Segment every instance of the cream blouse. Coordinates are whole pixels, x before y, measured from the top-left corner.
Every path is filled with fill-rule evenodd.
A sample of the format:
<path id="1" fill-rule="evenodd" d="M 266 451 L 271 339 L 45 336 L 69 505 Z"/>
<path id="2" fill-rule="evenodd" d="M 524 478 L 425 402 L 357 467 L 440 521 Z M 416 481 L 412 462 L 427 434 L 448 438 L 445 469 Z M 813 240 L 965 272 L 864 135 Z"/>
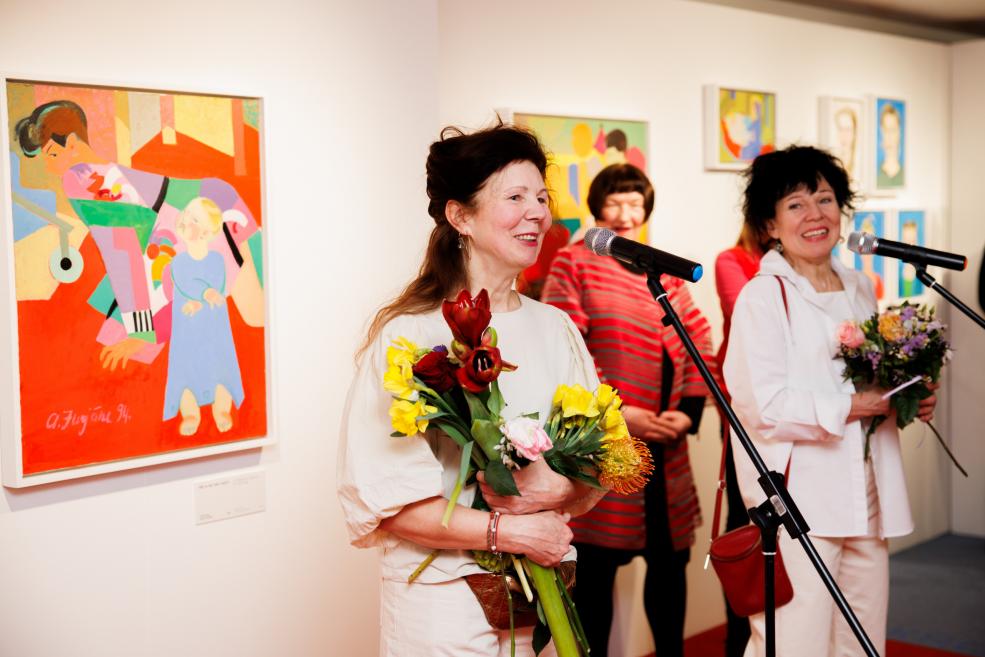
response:
<path id="1" fill-rule="evenodd" d="M 453 337 L 439 309 L 425 314 L 400 316 L 388 323 L 360 361 L 348 395 L 341 428 L 337 478 L 339 495 L 351 543 L 358 547 L 382 547 L 382 575 L 385 579 L 405 580 L 432 550 L 401 539 L 380 528 L 381 521 L 398 513 L 405 505 L 435 496 L 450 497 L 458 471 L 461 449 L 439 430 L 431 429 L 423 436 L 393 438 L 388 411 L 392 398 L 382 385 L 386 364 L 386 350 L 393 340 L 402 336 L 420 346 L 448 345 Z M 521 296 L 521 307 L 515 311 L 493 314 L 491 325 L 496 329 L 503 358 L 519 367 L 515 372 L 502 373 L 498 383 L 507 405 L 502 414 L 506 420 L 535 411 L 546 420 L 557 385 L 580 384 L 593 391 L 599 384 L 594 364 L 576 327 L 563 311 Z M 443 550 L 417 580 L 426 583 L 443 582 L 481 571 L 468 550 Z M 475 495 L 475 485 L 464 488 L 457 504 L 470 507 Z"/>

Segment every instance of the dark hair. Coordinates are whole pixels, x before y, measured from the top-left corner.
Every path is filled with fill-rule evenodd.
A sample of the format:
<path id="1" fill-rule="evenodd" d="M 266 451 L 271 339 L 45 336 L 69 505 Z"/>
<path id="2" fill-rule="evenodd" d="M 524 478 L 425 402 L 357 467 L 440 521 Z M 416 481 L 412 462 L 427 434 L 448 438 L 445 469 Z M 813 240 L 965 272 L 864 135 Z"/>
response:
<path id="1" fill-rule="evenodd" d="M 822 180 L 827 182 L 833 190 L 839 208 L 843 213 L 852 209 L 856 194 L 851 188 L 849 176 L 838 159 L 825 151 L 814 147 L 793 145 L 781 150 L 758 156 L 743 173 L 747 183 L 744 191 L 743 210 L 744 222 L 755 236 L 760 247 L 764 252 L 772 247 L 774 241 L 768 234 L 768 222 L 776 217 L 776 205 L 781 199 L 803 187 L 814 193 Z"/>
<path id="2" fill-rule="evenodd" d="M 514 162 L 530 162 L 536 166 L 542 177 L 546 174 L 547 157 L 537 137 L 526 129 L 500 122 L 493 126 L 470 134 L 451 126 L 443 129 L 439 140 L 431 144 L 426 164 L 428 204 L 428 213 L 435 221 L 419 273 L 395 299 L 380 310 L 371 323 L 366 340 L 357 353 L 357 357 L 371 344 L 385 324 L 399 315 L 428 312 L 466 286 L 468 249 L 460 247 L 459 234 L 448 221 L 445 212 L 449 201 L 455 201 L 470 209 L 474 209 L 477 196 L 492 176 Z"/>
<path id="3" fill-rule="evenodd" d="M 626 151 L 628 147 L 628 139 L 624 131 L 615 128 L 606 135 L 606 147 L 613 147 L 622 152 Z"/>
<path id="4" fill-rule="evenodd" d="M 61 146 L 65 146 L 68 135 L 73 134 L 88 144 L 87 127 L 87 120 L 84 112 L 79 105 L 71 101 L 60 100 L 44 104 L 36 108 L 31 115 L 18 121 L 15 127 L 15 131 L 21 149 L 27 157 L 34 157 L 48 141 L 53 140 Z"/>
<path id="5" fill-rule="evenodd" d="M 637 192 L 643 195 L 644 199 L 645 216 L 644 221 L 648 220 L 653 210 L 655 197 L 654 188 L 644 172 L 632 164 L 613 164 L 601 170 L 593 180 L 589 188 L 587 199 L 587 205 L 593 217 L 598 221 L 601 217 L 601 212 L 607 197 L 612 194 L 632 192 Z"/>

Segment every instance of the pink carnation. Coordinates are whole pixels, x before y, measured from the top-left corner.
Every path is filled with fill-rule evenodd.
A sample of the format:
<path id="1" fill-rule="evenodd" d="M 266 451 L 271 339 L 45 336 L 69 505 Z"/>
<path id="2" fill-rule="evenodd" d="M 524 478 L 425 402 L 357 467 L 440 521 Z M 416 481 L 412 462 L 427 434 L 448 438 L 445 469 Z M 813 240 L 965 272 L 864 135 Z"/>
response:
<path id="1" fill-rule="evenodd" d="M 513 446 L 518 454 L 531 461 L 536 461 L 542 453 L 548 451 L 553 446 L 550 438 L 538 422 L 530 418 L 521 416 L 507 422 L 502 426 L 502 432 Z"/>
<path id="2" fill-rule="evenodd" d="M 840 344 L 850 349 L 855 349 L 862 345 L 865 341 L 865 336 L 863 332 L 855 322 L 849 321 L 845 321 L 838 327 L 837 338 Z"/>

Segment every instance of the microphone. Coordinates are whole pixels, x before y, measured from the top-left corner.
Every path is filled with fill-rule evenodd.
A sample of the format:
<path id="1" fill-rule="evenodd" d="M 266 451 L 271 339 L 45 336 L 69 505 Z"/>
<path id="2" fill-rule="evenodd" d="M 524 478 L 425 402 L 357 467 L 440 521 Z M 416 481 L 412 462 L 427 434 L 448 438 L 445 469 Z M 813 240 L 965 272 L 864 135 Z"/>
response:
<path id="1" fill-rule="evenodd" d="M 613 231 L 595 226 L 585 233 L 584 242 L 587 248 L 595 254 L 613 257 L 652 274 L 667 274 L 691 282 L 697 282 L 703 274 L 703 269 L 700 264 L 617 235 Z"/>
<path id="2" fill-rule="evenodd" d="M 851 251 L 861 254 L 874 254 L 899 259 L 915 265 L 931 265 L 959 271 L 964 270 L 968 259 L 964 256 L 900 242 L 886 240 L 864 232 L 854 232 L 849 235 L 847 242 L 847 248 Z"/>

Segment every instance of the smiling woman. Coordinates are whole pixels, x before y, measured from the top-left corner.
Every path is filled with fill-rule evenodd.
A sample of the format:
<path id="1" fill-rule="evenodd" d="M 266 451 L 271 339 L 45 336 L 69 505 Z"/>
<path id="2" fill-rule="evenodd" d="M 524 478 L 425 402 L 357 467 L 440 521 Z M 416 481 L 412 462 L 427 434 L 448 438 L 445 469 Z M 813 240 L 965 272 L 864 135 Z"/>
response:
<path id="1" fill-rule="evenodd" d="M 795 146 L 758 157 L 747 171 L 744 205 L 745 227 L 764 251 L 759 273 L 744 286 L 735 303 L 723 371 L 735 411 L 772 472 L 787 472 L 787 485 L 811 528 L 810 537 L 880 653 L 884 655 L 888 590 L 887 537 L 905 535 L 912 530 L 896 423 L 881 423 L 872 436 L 870 457 L 864 456 L 864 428 L 872 417 L 889 413 L 883 390 L 857 390 L 843 375 L 845 363 L 835 352 L 837 328 L 843 321 L 867 319 L 877 309 L 873 285 L 862 273 L 846 269 L 831 253 L 840 238 L 841 216 L 851 210 L 854 197 L 847 173 L 832 155 L 812 147 Z M 846 624 L 837 620 L 831 597 L 801 550 L 783 533 L 779 545 L 796 596 L 776 612 L 776 653 L 815 657 L 854 653 L 856 640 Z M 763 502 L 757 472 L 733 439 L 737 477 L 747 509 Z M 752 637 L 744 655 L 755 657 L 765 654 L 765 623 L 763 613 L 750 617 Z M 920 419 L 931 418 L 937 398 L 933 396 L 920 402 Z"/>
<path id="2" fill-rule="evenodd" d="M 427 162 L 428 212 L 435 223 L 419 274 L 397 298 L 377 313 L 361 350 L 343 421 L 339 465 L 339 494 L 352 543 L 359 547 L 382 546 L 381 655 L 428 657 L 438 654 L 499 656 L 510 654 L 511 631 L 494 629 L 464 577 L 485 573 L 471 550 L 501 551 L 519 555 L 548 568 L 573 559 L 569 516 L 586 512 L 602 493 L 544 467 L 528 466 L 513 473 L 524 503 L 522 511 L 498 506 L 487 497 L 492 514 L 471 507 L 476 495 L 475 485 L 463 487 L 446 527 L 441 522 L 458 477 L 462 449 L 442 431 L 430 427 L 424 438 L 393 437 L 388 415 L 391 399 L 381 384 L 395 339 L 406 339 L 417 345 L 447 345 L 453 338 L 440 306 L 468 289 L 463 299 L 482 298 L 481 312 L 494 320 L 498 337 L 495 367 L 516 363 L 519 371 L 497 378 L 503 398 L 510 402 L 501 414 L 506 422 L 534 414 L 547 419 L 557 386 L 578 384 L 592 391 L 599 386 L 594 366 L 578 331 L 562 311 L 518 295 L 513 285 L 520 272 L 534 263 L 551 221 L 545 179 L 547 159 L 536 137 L 521 128 L 499 125 L 470 134 L 449 127 L 431 147 Z M 533 626 L 516 628 L 517 655 L 532 657 Z M 436 556 L 409 586 L 408 578 L 434 549 Z"/>

